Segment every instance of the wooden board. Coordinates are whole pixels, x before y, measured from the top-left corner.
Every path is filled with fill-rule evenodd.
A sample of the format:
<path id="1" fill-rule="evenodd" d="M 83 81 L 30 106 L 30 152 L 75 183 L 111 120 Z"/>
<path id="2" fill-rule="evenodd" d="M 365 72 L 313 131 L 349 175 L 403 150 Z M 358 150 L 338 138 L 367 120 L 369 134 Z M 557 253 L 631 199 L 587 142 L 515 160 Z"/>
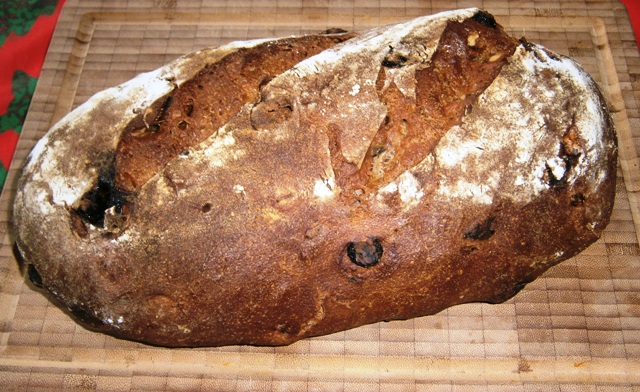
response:
<path id="1" fill-rule="evenodd" d="M 640 188 L 640 170 L 636 153 L 640 144 L 640 60 L 626 10 L 618 1 L 410 1 L 241 1 L 133 0 L 127 1 L 67 0 L 47 57 L 0 202 L 0 389 L 6 390 L 196 390 L 397 391 L 487 389 L 530 390 L 568 390 L 633 389 L 640 385 L 640 264 L 638 192 Z M 232 347 L 202 349 L 163 349 L 120 340 L 84 330 L 25 283 L 24 274 L 12 254 L 11 205 L 18 171 L 32 146 L 56 120 L 96 92 L 160 66 L 185 53 L 207 46 L 216 46 L 233 40 L 282 36 L 315 32 L 334 27 L 359 30 L 444 10 L 478 5 L 493 13 L 509 31 L 577 59 L 602 87 L 611 105 L 620 140 L 619 180 L 612 220 L 602 239 L 578 256 L 553 268 L 508 302 L 499 305 L 473 304 L 458 306 L 429 317 L 371 325 L 278 348 Z"/>

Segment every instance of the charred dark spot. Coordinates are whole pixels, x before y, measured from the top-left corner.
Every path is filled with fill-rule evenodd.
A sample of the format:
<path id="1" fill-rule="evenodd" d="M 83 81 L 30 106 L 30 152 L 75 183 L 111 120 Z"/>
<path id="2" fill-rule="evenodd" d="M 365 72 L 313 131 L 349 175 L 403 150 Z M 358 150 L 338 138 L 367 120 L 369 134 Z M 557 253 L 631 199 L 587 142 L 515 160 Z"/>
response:
<path id="1" fill-rule="evenodd" d="M 408 61 L 407 57 L 394 51 L 394 48 L 390 46 L 389 51 L 385 57 L 382 62 L 382 66 L 388 68 L 397 68 L 401 67 Z"/>
<path id="2" fill-rule="evenodd" d="M 177 125 L 177 127 L 181 130 L 186 130 L 189 124 L 186 121 L 182 120 Z"/>
<path id="3" fill-rule="evenodd" d="M 495 18 L 489 13 L 485 11 L 480 10 L 480 11 L 473 15 L 471 19 L 487 27 L 494 28 L 498 27 Z"/>
<path id="4" fill-rule="evenodd" d="M 203 213 L 207 213 L 211 211 L 212 209 L 212 204 L 210 203 L 205 203 L 201 208 L 201 212 Z"/>
<path id="5" fill-rule="evenodd" d="M 566 169 L 567 172 L 575 167 L 578 163 L 578 159 L 580 158 L 580 154 L 575 154 L 577 155 L 566 155 L 561 158 L 564 162 Z"/>
<path id="6" fill-rule="evenodd" d="M 38 288 L 42 288 L 43 284 L 41 276 L 37 270 L 34 265 L 30 264 L 27 267 L 27 276 L 32 284 L 36 287 Z"/>
<path id="7" fill-rule="evenodd" d="M 127 193 L 118 190 L 115 185 L 115 170 L 112 164 L 111 168 L 99 176 L 96 185 L 82 196 L 79 206 L 73 211 L 85 221 L 97 227 L 104 227 L 105 217 L 105 212 L 114 206 L 116 214 L 123 214 L 124 207 L 127 203 Z"/>
<path id="8" fill-rule="evenodd" d="M 379 239 L 375 238 L 370 238 L 366 240 L 358 242 L 350 242 L 347 246 L 346 252 L 350 260 L 356 265 L 367 268 L 375 265 L 379 263 L 383 254 L 383 247 Z"/>
<path id="9" fill-rule="evenodd" d="M 180 156 L 185 156 L 185 157 L 189 155 L 190 154 L 189 150 L 186 149 L 180 152 Z"/>
<path id="10" fill-rule="evenodd" d="M 548 164 L 546 164 L 545 167 L 545 176 L 547 184 L 552 188 L 559 188 L 563 187 L 566 183 L 565 179 L 566 175 L 561 178 L 557 178 Z"/>
<path id="11" fill-rule="evenodd" d="M 495 230 L 491 228 L 495 218 L 491 216 L 484 221 L 475 225 L 467 231 L 464 235 L 464 239 L 481 240 L 486 240 L 495 234 Z"/>
<path id="12" fill-rule="evenodd" d="M 386 58 L 383 60 L 382 64 L 384 67 L 391 68 L 398 68 L 402 66 L 408 59 L 404 56 L 399 55 L 392 59 Z"/>

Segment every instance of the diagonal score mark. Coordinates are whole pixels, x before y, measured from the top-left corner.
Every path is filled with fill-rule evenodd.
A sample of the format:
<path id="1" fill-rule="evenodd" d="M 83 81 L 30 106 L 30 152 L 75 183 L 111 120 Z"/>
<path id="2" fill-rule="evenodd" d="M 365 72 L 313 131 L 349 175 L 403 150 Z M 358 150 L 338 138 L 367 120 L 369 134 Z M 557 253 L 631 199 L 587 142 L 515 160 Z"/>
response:
<path id="1" fill-rule="evenodd" d="M 435 52 L 424 68 L 415 70 L 416 98 L 407 97 L 395 83 L 387 70 L 425 62 L 414 49 L 402 54 L 395 48 L 391 47 L 381 66 L 375 83 L 379 99 L 386 107 L 387 115 L 372 139 L 361 166 L 356 168 L 342 157 L 339 136 L 335 130 L 328 129 L 331 159 L 338 185 L 345 190 L 347 197 L 357 196 L 376 190 L 394 180 L 402 173 L 416 165 L 429 155 L 450 128 L 460 123 L 464 114 L 470 110 L 475 100 L 493 81 L 518 45 L 517 41 L 508 36 L 489 14 L 478 11 L 476 15 L 461 22 L 450 21 L 443 32 Z"/>

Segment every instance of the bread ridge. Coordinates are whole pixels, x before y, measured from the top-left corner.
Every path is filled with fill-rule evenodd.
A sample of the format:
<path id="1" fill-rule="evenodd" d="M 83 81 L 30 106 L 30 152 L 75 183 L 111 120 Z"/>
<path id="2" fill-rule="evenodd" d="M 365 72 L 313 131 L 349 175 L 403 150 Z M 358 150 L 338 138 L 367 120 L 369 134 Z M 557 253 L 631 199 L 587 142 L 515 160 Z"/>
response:
<path id="1" fill-rule="evenodd" d="M 245 344 L 279 345 L 372 322 L 432 314 L 455 304 L 473 301 L 501 302 L 549 267 L 579 252 L 598 238 L 610 217 L 615 187 L 615 134 L 603 100 L 594 82 L 572 60 L 522 40 L 492 83 L 478 96 L 458 124 L 449 129 L 420 162 L 366 190 L 343 187 L 336 161 L 360 168 L 373 140 L 389 112 L 377 94 L 395 86 L 408 101 L 417 97 L 412 76 L 432 58 L 441 35 L 449 21 L 462 22 L 480 12 L 470 8 L 376 29 L 304 61 L 265 84 L 260 102 L 249 102 L 213 136 L 172 160 L 138 191 L 128 228 L 105 237 L 103 229 L 91 228 L 85 239 L 65 228 L 70 251 L 56 255 L 58 261 L 45 260 L 31 248 L 45 245 L 32 240 L 57 222 L 68 220 L 68 209 L 87 189 L 86 184 L 63 209 L 61 216 L 51 217 L 39 228 L 28 227 L 23 209 L 31 207 L 35 217 L 41 214 L 22 194 L 16 203 L 19 242 L 27 261 L 39 271 L 45 286 L 76 316 L 93 328 L 118 336 L 166 346 Z M 393 67 L 389 46 L 407 51 L 409 64 Z M 41 187 L 41 181 L 34 181 L 35 153 L 22 186 Z M 53 203 L 62 198 L 31 191 L 30 200 Z M 80 272 L 68 272 L 70 263 L 76 263 Z"/>
<path id="2" fill-rule="evenodd" d="M 75 203 L 94 181 L 97 175 L 91 171 L 59 174 L 53 171 L 65 172 L 64 168 L 56 166 L 58 159 L 55 155 L 63 155 L 68 158 L 73 158 L 74 154 L 67 153 L 63 149 L 63 145 L 71 145 L 75 136 L 72 124 L 83 120 L 90 125 L 92 117 L 107 117 L 114 124 L 100 132 L 86 131 L 86 136 L 92 137 L 85 145 L 97 144 L 97 149 L 113 150 L 124 127 L 136 116 L 137 112 L 147 107 L 193 76 L 208 63 L 216 61 L 241 48 L 248 48 L 270 40 L 268 38 L 242 42 L 235 42 L 219 47 L 207 48 L 182 56 L 174 61 L 156 70 L 140 74 L 134 78 L 117 86 L 100 91 L 59 120 L 36 144 L 30 152 L 23 168 L 23 177 L 32 175 L 37 164 L 43 176 L 56 183 L 55 188 L 61 189 L 50 196 L 56 205 L 69 206 Z M 94 157 L 84 152 L 90 149 L 86 147 L 78 151 L 79 155 L 74 161 L 80 162 L 70 165 L 81 169 L 85 161 Z M 75 177 L 74 185 L 64 183 Z M 67 179 L 63 181 L 54 180 L 63 176 Z M 37 177 L 31 181 L 38 181 Z M 55 145 L 61 147 L 51 148 Z"/>

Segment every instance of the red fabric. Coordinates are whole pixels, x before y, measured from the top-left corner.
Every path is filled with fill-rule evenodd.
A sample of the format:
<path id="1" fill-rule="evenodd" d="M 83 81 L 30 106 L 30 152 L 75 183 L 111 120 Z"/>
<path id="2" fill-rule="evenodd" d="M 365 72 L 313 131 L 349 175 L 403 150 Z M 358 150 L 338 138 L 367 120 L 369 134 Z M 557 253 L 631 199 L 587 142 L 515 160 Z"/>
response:
<path id="1" fill-rule="evenodd" d="M 55 11 L 51 16 L 41 15 L 27 34 L 21 37 L 12 32 L 0 48 L 0 114 L 5 113 L 10 103 L 14 97 L 12 91 L 12 78 L 16 70 L 21 70 L 33 77 L 38 77 L 40 73 L 49 44 L 63 4 L 65 0 L 60 0 Z M 19 136 L 13 131 L 0 132 L 0 162 L 8 169 Z"/>
<path id="2" fill-rule="evenodd" d="M 631 20 L 632 28 L 633 28 L 637 46 L 640 52 L 640 0 L 620 0 L 626 7 Z"/>
<path id="3" fill-rule="evenodd" d="M 0 132 L 0 162 L 7 168 L 8 168 L 14 152 L 19 136 L 17 133 L 12 130 L 9 130 L 4 132 Z M 0 189 L 2 189 L 1 185 Z"/>

